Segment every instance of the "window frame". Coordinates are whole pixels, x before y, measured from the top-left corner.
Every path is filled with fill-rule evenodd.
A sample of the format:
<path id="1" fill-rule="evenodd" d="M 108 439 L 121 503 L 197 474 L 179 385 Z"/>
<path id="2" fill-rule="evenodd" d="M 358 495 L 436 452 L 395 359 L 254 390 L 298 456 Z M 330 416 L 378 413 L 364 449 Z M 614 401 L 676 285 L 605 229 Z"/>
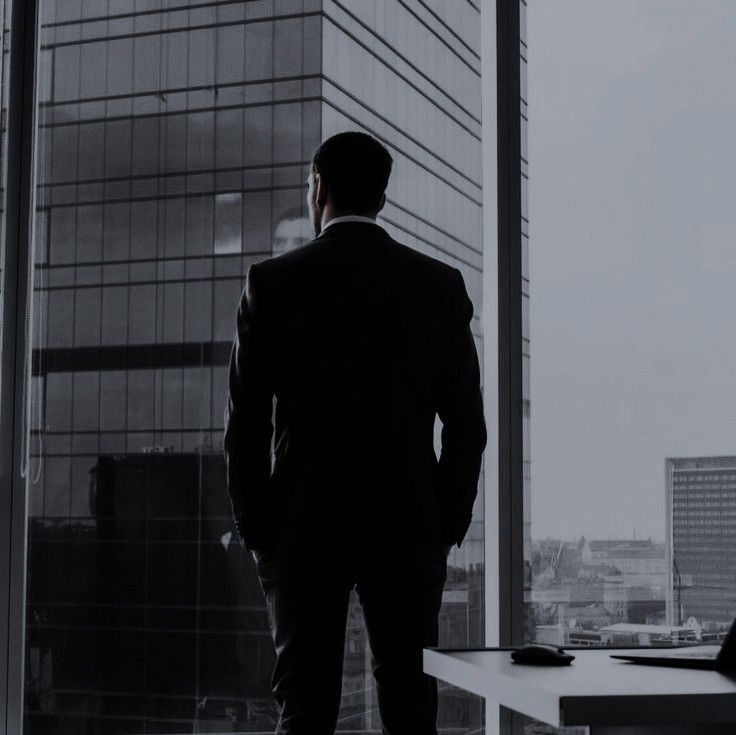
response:
<path id="1" fill-rule="evenodd" d="M 33 205 L 33 159 L 35 147 L 35 118 L 36 64 L 38 31 L 37 2 L 20 3 L 5 2 L 4 12 L 10 13 L 9 38 L 3 27 L 4 41 L 9 44 L 6 142 L 6 177 L 3 262 L 2 318 L 0 386 L 0 485 L 0 563 L 4 571 L 0 578 L 0 721 L 8 732 L 21 732 L 23 720 L 26 538 L 25 460 L 28 452 L 23 439 L 25 405 L 24 396 L 31 386 L 23 381 L 27 362 L 26 318 Z"/>

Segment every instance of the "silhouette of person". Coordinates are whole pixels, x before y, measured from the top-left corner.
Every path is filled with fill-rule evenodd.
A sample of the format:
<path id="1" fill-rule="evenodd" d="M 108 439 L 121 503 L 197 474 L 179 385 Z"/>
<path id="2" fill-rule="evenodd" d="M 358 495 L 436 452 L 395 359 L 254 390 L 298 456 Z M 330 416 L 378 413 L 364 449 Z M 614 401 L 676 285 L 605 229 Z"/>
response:
<path id="1" fill-rule="evenodd" d="M 235 525 L 244 546 L 253 555 L 266 601 L 276 656 L 270 685 L 281 712 L 276 733 L 334 734 L 340 708 L 345 630 L 351 589 L 355 589 L 364 614 L 383 733 L 390 735 L 436 735 L 437 684 L 422 668 L 423 647 L 438 645 L 438 621 L 450 547 L 462 542 L 469 528 L 486 438 L 478 358 L 470 326 L 474 310 L 460 270 L 395 241 L 375 219 L 384 206 L 393 159 L 380 141 L 362 132 L 343 132 L 326 139 L 314 153 L 307 182 L 307 200 L 314 238 L 302 246 L 250 266 L 237 310 L 235 339 L 231 350 L 223 448 L 227 464 L 227 485 Z M 442 421 L 440 458 L 433 451 L 435 416 Z"/>

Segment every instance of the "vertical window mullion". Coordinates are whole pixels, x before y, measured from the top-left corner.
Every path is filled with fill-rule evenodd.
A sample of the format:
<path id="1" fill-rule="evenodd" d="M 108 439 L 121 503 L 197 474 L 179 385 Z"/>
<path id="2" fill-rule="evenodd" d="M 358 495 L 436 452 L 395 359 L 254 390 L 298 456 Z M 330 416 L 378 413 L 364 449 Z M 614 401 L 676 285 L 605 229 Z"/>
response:
<path id="1" fill-rule="evenodd" d="M 30 432 L 26 422 L 26 393 L 30 382 L 29 282 L 32 230 L 30 226 L 33 202 L 33 158 L 36 49 L 38 35 L 36 2 L 8 1 L 4 1 L 2 39 L 10 42 L 8 75 L 2 74 L 2 106 L 7 112 L 7 129 L 0 153 L 0 164 L 6 167 L 0 176 L 4 180 L 4 202 L 0 202 L 0 209 L 4 209 L 2 260 L 2 283 L 0 294 L 2 300 L 0 393 L 0 564 L 7 573 L 0 575 L 0 677 L 0 727 L 8 732 L 22 733 L 23 710 L 26 551 L 25 516 L 25 484 L 27 443 L 24 439 L 24 430 Z"/>

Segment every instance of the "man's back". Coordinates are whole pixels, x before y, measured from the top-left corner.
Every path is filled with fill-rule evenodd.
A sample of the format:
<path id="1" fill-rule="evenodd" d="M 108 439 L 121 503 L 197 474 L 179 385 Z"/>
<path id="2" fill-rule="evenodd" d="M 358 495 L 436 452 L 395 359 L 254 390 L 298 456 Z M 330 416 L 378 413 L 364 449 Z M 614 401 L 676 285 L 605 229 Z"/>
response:
<path id="1" fill-rule="evenodd" d="M 249 549 L 282 542 L 288 546 L 393 546 L 425 540 L 447 544 L 459 543 L 467 532 L 486 437 L 477 356 L 470 329 L 473 308 L 458 270 L 396 242 L 377 223 L 335 222 L 302 248 L 251 266 L 239 313 L 239 337 L 233 349 L 225 447 L 231 496 L 240 531 Z M 264 395 L 271 391 L 276 397 L 273 465 L 266 470 L 247 440 L 263 423 Z M 439 463 L 432 446 L 436 412 L 443 421 L 443 448 Z"/>

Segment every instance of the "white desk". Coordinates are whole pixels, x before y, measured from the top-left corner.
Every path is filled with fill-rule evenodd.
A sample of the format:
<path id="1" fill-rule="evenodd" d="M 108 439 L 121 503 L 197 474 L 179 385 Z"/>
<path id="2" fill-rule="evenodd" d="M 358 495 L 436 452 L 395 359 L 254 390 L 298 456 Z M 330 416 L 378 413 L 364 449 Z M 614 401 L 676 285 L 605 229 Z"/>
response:
<path id="1" fill-rule="evenodd" d="M 424 649 L 424 672 L 448 683 L 496 702 L 503 706 L 556 727 L 588 726 L 594 735 L 676 734 L 736 733 L 736 677 L 717 672 L 638 665 L 609 658 L 611 653 L 627 653 L 622 650 L 569 650 L 576 658 L 569 667 L 536 667 L 513 664 L 508 651 L 441 649 Z"/>

